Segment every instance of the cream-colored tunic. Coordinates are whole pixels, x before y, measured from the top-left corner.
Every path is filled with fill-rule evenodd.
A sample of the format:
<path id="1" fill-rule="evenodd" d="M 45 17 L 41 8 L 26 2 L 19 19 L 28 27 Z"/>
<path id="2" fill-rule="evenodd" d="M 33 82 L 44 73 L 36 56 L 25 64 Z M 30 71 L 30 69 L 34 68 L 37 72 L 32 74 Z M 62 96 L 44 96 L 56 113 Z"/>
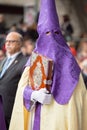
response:
<path id="1" fill-rule="evenodd" d="M 87 130 L 87 93 L 81 74 L 79 80 L 79 81 L 77 86 L 68 104 L 64 105 L 61 105 L 59 104 L 53 99 L 51 104 L 49 105 L 43 105 L 41 109 L 41 119 L 40 130 Z M 27 113 L 27 111 L 25 110 L 26 111 L 26 116 L 24 116 L 23 98 L 23 93 L 24 89 L 29 82 L 29 67 L 26 67 L 19 83 L 18 89 L 15 101 L 12 117 L 9 130 L 32 130 L 24 126 L 24 123 L 27 123 L 27 121 L 29 126 L 31 124 L 29 119 L 28 121 L 27 119 L 29 118 L 26 118 L 27 114 L 30 118 L 30 113 Z"/>

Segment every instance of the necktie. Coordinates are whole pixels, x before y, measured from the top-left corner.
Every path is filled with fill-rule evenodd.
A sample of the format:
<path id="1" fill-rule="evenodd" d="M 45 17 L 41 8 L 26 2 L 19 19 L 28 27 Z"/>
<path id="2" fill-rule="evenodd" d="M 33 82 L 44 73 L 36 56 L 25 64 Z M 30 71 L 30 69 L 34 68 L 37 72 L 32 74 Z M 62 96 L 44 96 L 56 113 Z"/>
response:
<path id="1" fill-rule="evenodd" d="M 10 60 L 11 62 L 11 58 L 8 58 L 6 61 L 0 74 L 0 78 L 2 78 L 9 66 Z"/>

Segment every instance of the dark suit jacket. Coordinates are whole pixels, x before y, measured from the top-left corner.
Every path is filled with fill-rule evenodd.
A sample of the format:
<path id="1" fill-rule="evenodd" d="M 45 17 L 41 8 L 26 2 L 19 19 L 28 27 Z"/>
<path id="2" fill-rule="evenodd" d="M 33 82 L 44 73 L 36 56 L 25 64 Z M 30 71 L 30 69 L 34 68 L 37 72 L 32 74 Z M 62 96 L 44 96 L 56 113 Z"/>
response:
<path id="1" fill-rule="evenodd" d="M 6 130 L 6 126 L 4 117 L 3 108 L 2 98 L 0 94 L 0 130 Z"/>
<path id="2" fill-rule="evenodd" d="M 26 64 L 27 60 L 27 58 L 25 57 L 20 53 L 14 61 L 7 70 L 3 77 L 0 79 L 0 95 L 2 96 L 4 109 L 5 114 L 5 118 L 8 119 L 12 118 L 11 117 L 12 110 L 14 102 L 16 92 L 19 80 L 20 80 L 24 65 Z"/>

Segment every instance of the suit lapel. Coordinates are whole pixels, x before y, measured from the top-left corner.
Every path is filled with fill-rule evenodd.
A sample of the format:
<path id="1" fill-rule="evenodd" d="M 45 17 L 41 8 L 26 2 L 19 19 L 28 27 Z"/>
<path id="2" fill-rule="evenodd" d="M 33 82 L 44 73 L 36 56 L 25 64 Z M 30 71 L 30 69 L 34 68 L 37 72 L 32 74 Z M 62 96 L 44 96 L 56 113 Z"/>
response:
<path id="1" fill-rule="evenodd" d="M 20 53 L 13 62 L 9 67 L 6 72 L 10 71 L 11 69 L 12 68 L 16 65 L 18 64 L 20 57 L 22 54 Z"/>
<path id="2" fill-rule="evenodd" d="M 6 71 L 2 78 L 4 77 L 6 73 L 10 71 L 15 65 L 17 65 L 22 54 L 23 53 L 20 53 L 13 62 Z"/>
<path id="3" fill-rule="evenodd" d="M 13 68 L 18 62 L 19 61 L 15 59 L 11 65 L 9 67 L 6 72 L 10 71 L 12 67 Z"/>
<path id="4" fill-rule="evenodd" d="M 2 62 L 0 66 L 0 72 L 1 72 L 5 62 L 6 62 L 7 58 L 5 58 Z"/>

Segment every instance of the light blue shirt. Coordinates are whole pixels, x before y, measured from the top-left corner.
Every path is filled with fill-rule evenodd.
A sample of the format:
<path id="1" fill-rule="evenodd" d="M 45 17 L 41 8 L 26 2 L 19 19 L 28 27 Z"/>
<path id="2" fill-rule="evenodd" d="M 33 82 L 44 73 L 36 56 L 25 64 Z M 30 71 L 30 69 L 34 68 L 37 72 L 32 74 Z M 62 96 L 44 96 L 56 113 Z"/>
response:
<path id="1" fill-rule="evenodd" d="M 18 52 L 12 55 L 7 54 L 7 58 L 11 58 L 10 63 L 9 61 L 8 68 L 10 67 L 10 66 L 16 58 L 21 52 Z"/>
<path id="2" fill-rule="evenodd" d="M 0 74 L 0 78 L 2 78 L 6 71 L 14 61 L 16 58 L 20 53 L 21 52 L 18 52 L 12 55 L 9 55 L 8 53 L 7 58 L 7 59 Z"/>

